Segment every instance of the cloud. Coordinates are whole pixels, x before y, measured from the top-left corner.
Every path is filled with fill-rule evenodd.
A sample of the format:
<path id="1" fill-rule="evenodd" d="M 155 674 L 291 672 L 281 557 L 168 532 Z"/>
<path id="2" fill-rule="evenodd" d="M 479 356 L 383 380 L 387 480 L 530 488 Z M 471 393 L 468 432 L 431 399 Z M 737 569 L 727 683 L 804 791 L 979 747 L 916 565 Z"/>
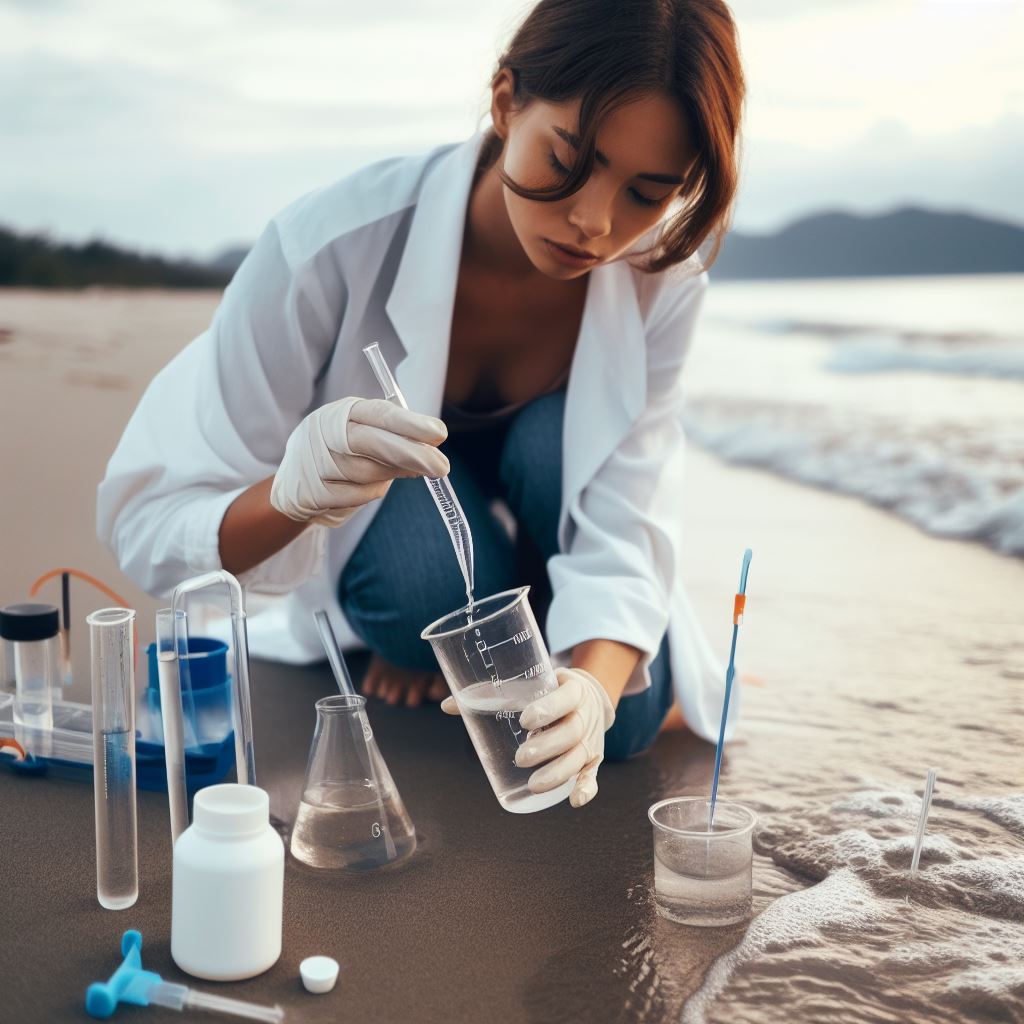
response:
<path id="1" fill-rule="evenodd" d="M 402 0 L 358 6 L 329 0 L 304 0 L 288 6 L 253 0 L 177 0 L 173 6 L 129 3 L 125 0 L 0 0 L 0 131 L 6 154 L 0 165 L 0 222 L 80 238 L 96 232 L 127 243 L 200 252 L 255 235 L 275 210 L 302 193 L 373 160 L 465 138 L 480 122 L 495 57 L 531 4 L 528 0 Z M 1013 162 L 1019 163 L 1024 105 L 1015 45 L 1024 21 L 1021 4 L 909 0 L 737 0 L 736 11 L 749 84 L 744 175 L 737 226 L 765 229 L 820 205 L 870 209 L 910 200 L 1024 218 L 1023 201 L 1010 185 Z"/>
<path id="2" fill-rule="evenodd" d="M 812 209 L 839 208 L 861 212 L 874 212 L 911 202 L 947 209 L 962 209 L 1024 224 L 1024 195 L 1019 186 L 1019 171 L 1024 150 L 1024 115 L 1007 115 L 990 124 L 966 127 L 953 134 L 937 138 L 919 135 L 900 121 L 880 118 L 861 138 L 825 153 L 796 144 L 771 140 L 752 140 L 746 150 L 735 226 L 742 230 L 770 230 Z"/>

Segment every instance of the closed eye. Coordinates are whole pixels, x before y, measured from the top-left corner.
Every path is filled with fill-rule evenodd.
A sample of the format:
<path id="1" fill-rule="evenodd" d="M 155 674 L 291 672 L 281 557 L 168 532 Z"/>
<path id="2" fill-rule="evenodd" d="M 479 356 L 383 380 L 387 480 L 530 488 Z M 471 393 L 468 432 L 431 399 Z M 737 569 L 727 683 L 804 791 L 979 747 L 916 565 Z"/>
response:
<path id="1" fill-rule="evenodd" d="M 668 196 L 660 198 L 647 197 L 632 187 L 628 189 L 631 199 L 639 205 L 651 207 L 664 205 L 668 198 Z M 570 172 L 569 168 L 565 167 L 552 150 L 549 154 L 549 164 L 554 171 L 559 175 L 563 177 L 567 176 Z"/>

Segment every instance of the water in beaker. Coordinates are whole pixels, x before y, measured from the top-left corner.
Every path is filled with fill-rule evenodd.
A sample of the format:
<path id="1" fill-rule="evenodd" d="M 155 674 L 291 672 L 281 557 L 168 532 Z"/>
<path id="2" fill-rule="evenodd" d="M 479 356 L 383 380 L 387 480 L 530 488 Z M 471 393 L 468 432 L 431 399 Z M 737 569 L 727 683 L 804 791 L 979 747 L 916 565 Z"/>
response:
<path id="1" fill-rule="evenodd" d="M 520 716 L 530 702 L 558 687 L 547 649 L 528 602 L 528 586 L 482 599 L 431 624 L 420 635 L 430 643 L 461 712 L 465 725 L 498 801 L 512 813 L 527 813 L 547 808 L 566 798 L 575 786 L 575 778 L 551 792 L 533 793 L 527 783 L 534 770 L 516 766 L 514 756 L 528 734 L 520 725 Z"/>
<path id="2" fill-rule="evenodd" d="M 289 844 L 294 858 L 312 867 L 331 870 L 364 871 L 399 862 L 413 853 L 416 847 L 415 831 L 388 769 L 378 749 L 365 712 L 365 697 L 339 694 L 316 702 L 317 720 L 302 796 Z"/>
<path id="3" fill-rule="evenodd" d="M 739 804 L 721 801 L 717 804 L 713 831 L 707 832 L 708 802 L 704 796 L 663 799 L 649 809 L 648 815 L 653 827 L 655 906 L 659 916 L 693 926 L 711 927 L 731 925 L 750 918 L 752 906 L 752 832 L 757 820 L 753 812 Z"/>

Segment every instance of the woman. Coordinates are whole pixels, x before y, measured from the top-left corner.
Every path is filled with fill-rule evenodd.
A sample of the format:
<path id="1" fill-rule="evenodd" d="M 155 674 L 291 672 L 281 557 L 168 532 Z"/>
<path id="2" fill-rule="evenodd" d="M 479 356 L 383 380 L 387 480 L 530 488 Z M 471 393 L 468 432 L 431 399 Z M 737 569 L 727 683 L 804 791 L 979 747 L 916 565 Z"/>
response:
<path id="1" fill-rule="evenodd" d="M 743 83 L 731 13 L 720 0 L 542 0 L 530 13 L 500 60 L 491 84 L 491 130 L 424 156 L 383 161 L 300 200 L 274 218 L 229 285 L 211 326 L 155 378 L 127 428 L 98 492 L 99 531 L 129 575 L 151 593 L 168 593 L 183 577 L 225 567 L 250 588 L 290 593 L 283 634 L 263 636 L 252 622 L 253 652 L 307 662 L 322 656 L 310 612 L 326 606 L 344 642 L 372 649 L 365 692 L 412 704 L 446 692 L 421 628 L 465 602 L 460 572 L 421 477 L 450 474 L 474 534 L 478 597 L 526 582 L 550 585 L 545 632 L 561 685 L 523 712 L 527 729 L 551 725 L 519 751 L 538 792 L 575 778 L 574 807 L 592 799 L 602 757 L 627 757 L 650 746 L 672 704 L 673 681 L 690 728 L 708 736 L 721 703 L 721 675 L 693 619 L 680 582 L 681 369 L 706 282 L 695 254 L 707 239 L 713 256 L 737 187 L 736 150 Z M 414 413 L 385 404 L 360 350 L 379 341 Z M 515 541 L 494 512 L 498 497 L 515 519 Z"/>

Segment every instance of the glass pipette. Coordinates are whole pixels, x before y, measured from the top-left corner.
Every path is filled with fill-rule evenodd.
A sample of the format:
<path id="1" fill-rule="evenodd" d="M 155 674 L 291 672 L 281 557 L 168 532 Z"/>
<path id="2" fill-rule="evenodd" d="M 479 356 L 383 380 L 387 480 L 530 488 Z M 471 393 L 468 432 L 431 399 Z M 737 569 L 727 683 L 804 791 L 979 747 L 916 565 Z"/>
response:
<path id="1" fill-rule="evenodd" d="M 924 791 L 922 799 L 922 807 L 919 818 L 915 840 L 910 871 L 912 877 L 916 876 L 919 866 L 926 826 L 931 804 L 937 773 L 937 768 L 930 768 L 927 773 Z"/>
<path id="2" fill-rule="evenodd" d="M 160 982 L 150 989 L 148 995 L 149 1003 L 181 1011 L 188 1009 L 215 1011 L 247 1019 L 277 1024 L 285 1019 L 284 1010 L 278 1005 L 266 1006 L 210 993 L 204 993 L 176 983 Z"/>
<path id="3" fill-rule="evenodd" d="M 474 558 L 472 537 L 469 526 L 455 492 L 447 478 L 424 478 L 428 488 L 448 531 L 465 581 L 468 605 L 472 607 L 474 584 Z M 408 409 L 408 405 L 377 343 L 373 343 L 363 349 L 387 400 Z"/>

